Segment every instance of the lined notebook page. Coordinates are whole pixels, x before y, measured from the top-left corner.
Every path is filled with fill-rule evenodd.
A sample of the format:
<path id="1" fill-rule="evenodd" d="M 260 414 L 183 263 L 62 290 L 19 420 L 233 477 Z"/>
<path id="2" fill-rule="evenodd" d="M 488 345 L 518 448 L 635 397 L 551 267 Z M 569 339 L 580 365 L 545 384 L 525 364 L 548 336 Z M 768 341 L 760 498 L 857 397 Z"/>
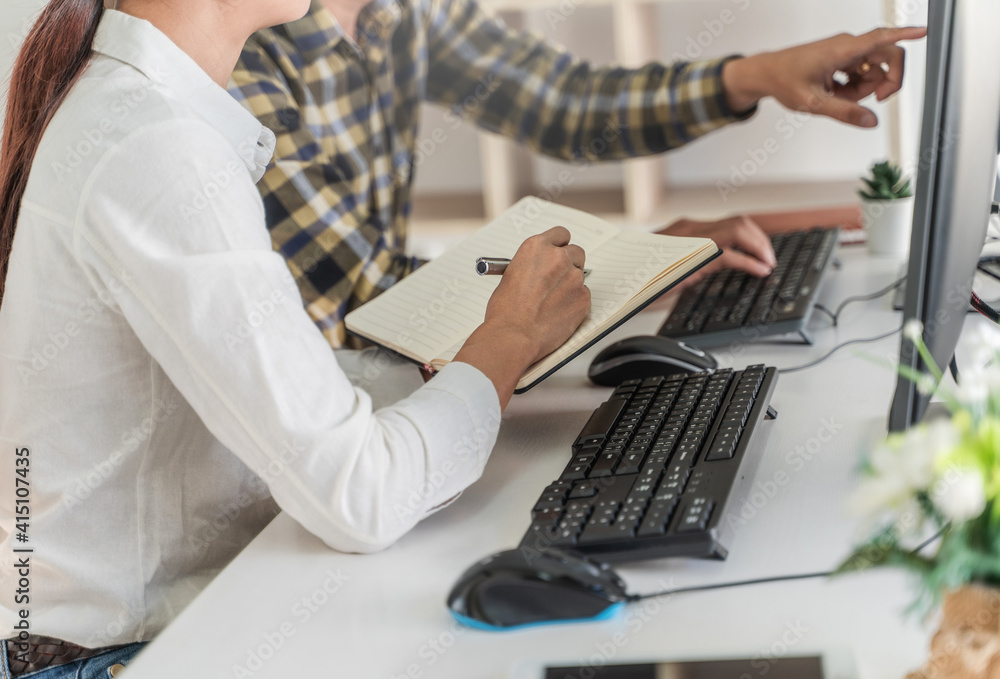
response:
<path id="1" fill-rule="evenodd" d="M 438 359 L 450 362 L 471 333 L 482 323 L 488 301 L 500 281 L 500 276 L 478 276 L 473 263 L 480 256 L 511 258 L 524 239 L 558 225 L 565 226 L 572 234 L 571 242 L 582 246 L 589 256 L 618 232 L 617 228 L 589 214 L 533 198 L 525 198 L 442 256 L 425 265 L 371 302 L 348 314 L 345 320 L 350 330 L 426 364 Z"/>

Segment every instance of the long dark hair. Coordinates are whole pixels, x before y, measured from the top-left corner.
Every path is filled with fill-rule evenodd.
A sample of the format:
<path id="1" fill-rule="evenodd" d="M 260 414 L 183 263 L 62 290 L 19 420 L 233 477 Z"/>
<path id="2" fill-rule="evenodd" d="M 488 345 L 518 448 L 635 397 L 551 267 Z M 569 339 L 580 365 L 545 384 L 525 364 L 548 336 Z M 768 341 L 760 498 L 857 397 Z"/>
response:
<path id="1" fill-rule="evenodd" d="M 15 229 L 32 163 L 43 134 L 52 117 L 88 63 L 91 56 L 94 36 L 103 13 L 103 0 L 50 0 L 28 34 L 16 60 L 11 79 L 3 135 L 0 145 L 0 305 L 2 301 Z"/>

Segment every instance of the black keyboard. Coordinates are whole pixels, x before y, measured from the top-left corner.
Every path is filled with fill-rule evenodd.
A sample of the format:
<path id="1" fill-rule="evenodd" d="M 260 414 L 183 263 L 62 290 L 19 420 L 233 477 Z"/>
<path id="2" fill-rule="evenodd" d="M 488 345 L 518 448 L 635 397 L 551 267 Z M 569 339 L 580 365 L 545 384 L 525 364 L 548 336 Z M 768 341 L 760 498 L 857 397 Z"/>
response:
<path id="1" fill-rule="evenodd" d="M 769 402 L 777 377 L 777 369 L 756 365 L 739 372 L 728 369 L 624 381 L 592 415 L 573 445 L 573 456 L 560 478 L 546 487 L 532 510 L 532 523 L 521 543 L 522 548 L 543 550 L 552 547 L 584 553 L 608 562 L 673 556 L 726 558 L 734 522 L 725 520 L 726 512 L 736 511 L 756 471 L 759 454 L 747 452 L 758 423 L 770 412 Z"/>
<path id="2" fill-rule="evenodd" d="M 688 344 L 705 346 L 752 340 L 765 336 L 798 332 L 806 342 L 811 343 L 806 329 L 821 283 L 832 260 L 832 254 L 837 243 L 840 228 L 817 228 L 812 230 L 778 234 L 770 238 L 778 261 L 769 277 L 759 278 L 736 270 L 723 270 L 709 276 L 682 294 L 674 310 L 659 331 L 660 335 L 684 340 Z"/>

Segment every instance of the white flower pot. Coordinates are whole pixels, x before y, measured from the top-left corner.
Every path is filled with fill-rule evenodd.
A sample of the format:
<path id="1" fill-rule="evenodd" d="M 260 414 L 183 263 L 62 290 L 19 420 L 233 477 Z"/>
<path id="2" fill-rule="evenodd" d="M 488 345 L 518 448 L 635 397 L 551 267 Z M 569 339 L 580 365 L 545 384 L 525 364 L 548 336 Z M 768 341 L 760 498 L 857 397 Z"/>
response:
<path id="1" fill-rule="evenodd" d="M 874 255 L 886 255 L 904 258 L 908 257 L 913 208 L 913 196 L 901 199 L 872 201 L 864 199 L 861 201 L 862 215 L 862 222 L 867 232 L 868 251 Z"/>

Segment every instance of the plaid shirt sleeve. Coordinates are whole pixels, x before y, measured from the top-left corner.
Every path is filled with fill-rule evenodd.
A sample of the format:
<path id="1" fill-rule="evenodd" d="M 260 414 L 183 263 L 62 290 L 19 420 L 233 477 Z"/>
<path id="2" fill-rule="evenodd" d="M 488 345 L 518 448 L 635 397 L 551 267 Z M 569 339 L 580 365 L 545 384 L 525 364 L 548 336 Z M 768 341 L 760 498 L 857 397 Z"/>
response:
<path id="1" fill-rule="evenodd" d="M 668 64 L 651 63 L 635 70 L 618 67 L 597 68 L 568 54 L 565 50 L 531 34 L 507 29 L 499 20 L 487 14 L 472 0 L 423 0 L 428 28 L 429 67 L 427 96 L 487 129 L 522 141 L 535 150 L 561 159 L 614 160 L 662 152 L 678 147 L 724 125 L 750 117 L 756 109 L 735 115 L 726 102 L 721 75 L 725 59 Z"/>
<path id="2" fill-rule="evenodd" d="M 364 345 L 355 338 L 347 336 L 342 319 L 348 312 L 373 298 L 419 266 L 422 261 L 386 244 L 381 231 L 367 220 L 365 206 L 358 203 L 350 185 L 340 180 L 341 172 L 334 159 L 323 152 L 324 146 L 305 123 L 307 116 L 283 71 L 295 67 L 286 59 L 279 63 L 259 44 L 252 40 L 244 47 L 239 66 L 233 74 L 230 90 L 277 136 L 274 160 L 259 184 L 263 198 L 273 247 L 283 255 L 298 285 L 308 312 L 334 347 Z"/>

